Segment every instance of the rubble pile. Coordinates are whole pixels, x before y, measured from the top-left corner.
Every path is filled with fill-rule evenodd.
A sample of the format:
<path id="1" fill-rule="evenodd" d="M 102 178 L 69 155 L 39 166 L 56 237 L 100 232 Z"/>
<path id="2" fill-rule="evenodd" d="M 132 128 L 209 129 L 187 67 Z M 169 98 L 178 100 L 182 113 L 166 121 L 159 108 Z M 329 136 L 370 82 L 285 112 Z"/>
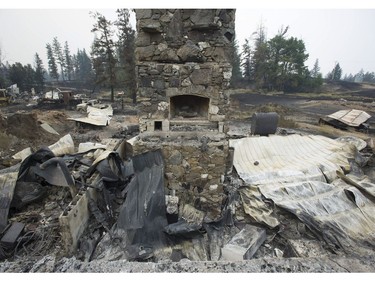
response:
<path id="1" fill-rule="evenodd" d="M 231 76 L 231 66 L 228 60 L 228 51 L 234 38 L 234 9 L 180 10 L 172 9 L 136 10 L 138 37 L 136 43 L 138 117 L 121 115 L 117 105 L 83 103 L 76 109 L 87 112 L 86 118 L 78 110 L 65 115 L 66 111 L 19 113 L 0 117 L 0 139 L 2 164 L 0 171 L 0 272 L 240 272 L 334 272 L 375 271 L 375 188 L 373 142 L 353 137 L 331 138 L 281 127 L 279 113 L 286 114 L 290 111 L 276 105 L 258 108 L 264 111 L 240 120 L 242 128 L 234 128 L 239 124 L 228 119 L 230 102 L 228 87 Z M 250 114 L 242 104 L 237 102 L 232 112 L 245 108 L 238 116 Z"/>
<path id="2" fill-rule="evenodd" d="M 13 161 L 11 156 L 20 151 L 28 147 L 29 147 L 35 150 L 39 149 L 43 145 L 47 145 L 56 141 L 61 137 L 55 130 L 51 131 L 48 131 L 52 124 L 58 131 L 63 132 L 72 128 L 66 120 L 66 116 L 64 113 L 56 111 L 50 111 L 46 113 L 42 113 L 37 110 L 33 111 L 25 112 L 18 112 L 10 114 L 1 114 L 0 119 L 0 137 L 1 159 L 0 167 L 9 167 Z"/>
<path id="3" fill-rule="evenodd" d="M 1 171 L 1 232 L 2 258 L 13 262 L 13 267 L 8 263 L 3 263 L 2 270 L 33 271 L 74 271 L 70 266 L 78 263 L 87 264 L 101 262 L 110 265 L 112 261 L 147 262 L 157 262 L 160 266 L 167 261 L 180 262 L 182 272 L 186 261 L 218 261 L 223 266 L 228 262 L 266 258 L 270 259 L 295 257 L 302 258 L 351 256 L 372 257 L 374 242 L 372 237 L 374 185 L 359 168 L 369 165 L 373 156 L 362 141 L 350 138 L 335 141 L 321 137 L 292 135 L 288 136 L 278 136 L 286 141 L 309 138 L 317 148 L 323 142 L 337 152 L 328 158 L 318 158 L 325 166 L 319 167 L 326 175 L 319 181 L 310 182 L 316 187 L 306 185 L 301 177 L 307 177 L 307 170 L 317 181 L 320 171 L 305 167 L 305 176 L 293 175 L 278 188 L 273 182 L 271 189 L 259 182 L 264 182 L 261 174 L 252 168 L 253 176 L 246 175 L 235 153 L 232 172 L 228 172 L 224 185 L 223 200 L 216 220 L 212 220 L 198 202 L 185 203 L 180 201 L 178 196 L 166 194 L 164 158 L 160 150 L 128 156 L 123 141 L 117 140 L 111 143 L 81 143 L 76 147 L 70 135 L 66 135 L 57 142 L 30 154 L 21 163 Z M 347 206 L 341 216 L 344 221 L 351 221 L 350 225 L 335 227 L 337 215 L 323 219 L 315 215 L 337 206 L 344 208 L 343 201 Z M 305 187 L 317 194 L 304 202 L 296 197 Z M 258 164 L 251 160 L 255 169 L 261 169 L 266 159 L 257 158 Z M 249 141 L 272 140 L 276 137 L 251 137 Z M 334 202 L 328 197 L 322 197 L 315 188 L 333 195 Z M 269 173 L 264 179 L 271 179 L 272 170 L 268 169 Z M 360 154 L 354 143 L 364 152 Z M 300 191 L 292 189 L 293 183 Z M 235 141 L 246 141 L 244 137 Z M 238 146 L 237 151 L 244 156 Z"/>

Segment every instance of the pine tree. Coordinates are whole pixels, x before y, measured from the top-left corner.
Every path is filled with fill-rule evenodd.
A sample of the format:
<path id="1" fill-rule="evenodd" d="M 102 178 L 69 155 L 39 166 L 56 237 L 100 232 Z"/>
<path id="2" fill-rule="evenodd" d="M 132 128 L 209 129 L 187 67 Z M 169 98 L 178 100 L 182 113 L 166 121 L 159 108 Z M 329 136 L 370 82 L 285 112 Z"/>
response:
<path id="1" fill-rule="evenodd" d="M 239 53 L 238 46 L 238 42 L 237 40 L 233 40 L 231 43 L 230 61 L 232 66 L 232 70 L 231 85 L 233 87 L 235 86 L 237 82 L 238 82 L 242 79 L 241 66 L 241 59 Z"/>
<path id="2" fill-rule="evenodd" d="M 245 43 L 243 44 L 242 49 L 243 50 L 241 54 L 242 59 L 241 60 L 242 74 L 245 79 L 249 81 L 251 77 L 252 72 L 251 67 L 251 48 L 250 43 L 248 39 L 245 39 Z"/>
<path id="3" fill-rule="evenodd" d="M 253 54 L 252 57 L 252 65 L 253 79 L 258 89 L 259 88 L 263 88 L 267 82 L 268 78 L 269 58 L 269 50 L 267 41 L 265 28 L 262 23 L 259 26 L 257 31 L 252 34 L 256 35 Z"/>
<path id="4" fill-rule="evenodd" d="M 313 68 L 310 72 L 311 77 L 316 78 L 317 78 L 320 73 L 319 61 L 317 58 L 314 64 Z"/>
<path id="5" fill-rule="evenodd" d="M 35 55 L 35 75 L 36 91 L 39 92 L 44 90 L 44 83 L 45 77 L 44 79 L 45 71 L 43 65 L 43 63 L 38 54 L 37 52 Z"/>
<path id="6" fill-rule="evenodd" d="M 64 47 L 64 51 L 65 69 L 65 74 L 68 80 L 70 80 L 72 79 L 73 71 L 73 64 L 72 57 L 70 54 L 69 46 L 67 41 L 65 41 Z"/>
<path id="7" fill-rule="evenodd" d="M 9 69 L 9 79 L 12 84 L 17 84 L 17 85 L 22 91 L 27 90 L 25 82 L 26 82 L 26 76 L 27 76 L 25 67 L 21 64 L 21 63 L 17 62 L 13 64 L 12 64 Z"/>
<path id="8" fill-rule="evenodd" d="M 114 87 L 116 83 L 115 67 L 117 62 L 115 56 L 115 45 L 113 39 L 112 39 L 114 32 L 112 29 L 112 22 L 106 19 L 102 14 L 96 12 L 91 14 L 96 21 L 91 31 L 97 35 L 94 40 L 92 47 L 92 52 L 91 54 L 93 62 L 93 66 L 95 70 L 96 74 L 96 83 L 101 84 L 107 82 L 111 89 L 111 101 L 114 101 Z"/>
<path id="9" fill-rule="evenodd" d="M 59 77 L 57 66 L 53 52 L 52 47 L 51 45 L 47 43 L 46 45 L 47 51 L 48 66 L 49 74 L 51 78 L 56 79 L 57 82 Z"/>
<path id="10" fill-rule="evenodd" d="M 77 52 L 77 56 L 76 54 L 77 62 L 77 69 L 76 71 L 77 75 L 77 79 L 82 82 L 80 83 L 86 84 L 91 83 L 93 80 L 93 74 L 92 63 L 90 58 L 87 54 L 85 49 L 81 50 L 83 51 L 79 50 Z"/>
<path id="11" fill-rule="evenodd" d="M 62 79 L 64 82 L 65 78 L 64 74 L 65 72 L 65 59 L 61 45 L 56 36 L 53 39 L 53 53 L 55 57 L 56 62 L 60 65 L 60 67 Z"/>
<path id="12" fill-rule="evenodd" d="M 296 91 L 304 84 L 304 80 L 308 78 L 308 71 L 305 62 L 309 56 L 306 52 L 305 45 L 303 41 L 294 37 L 286 39 L 285 35 L 288 30 L 288 27 L 281 29 L 279 33 L 269 41 L 270 53 L 270 86 L 274 89 L 281 91 Z"/>
<path id="13" fill-rule="evenodd" d="M 133 100 L 133 103 L 136 103 L 136 91 L 135 58 L 135 30 L 133 30 L 130 24 L 130 15 L 128 9 L 116 9 L 118 19 L 115 23 L 118 29 L 118 37 L 119 39 L 117 45 L 119 67 L 120 69 L 119 74 L 123 72 L 123 80 L 125 88 L 125 91 L 129 93 Z M 120 75 L 116 75 L 117 79 L 118 83 Z"/>
<path id="14" fill-rule="evenodd" d="M 339 81 L 341 79 L 342 71 L 341 67 L 340 67 L 339 63 L 336 63 L 334 68 L 333 69 L 329 74 L 328 72 L 327 79 L 334 81 Z"/>
<path id="15" fill-rule="evenodd" d="M 26 89 L 26 91 L 30 91 L 35 85 L 35 71 L 32 67 L 31 64 L 28 64 L 24 66 L 25 75 L 24 80 L 24 89 Z"/>
<path id="16" fill-rule="evenodd" d="M 9 82 L 8 76 L 9 68 L 2 62 L 4 62 L 4 58 L 1 46 L 0 47 L 0 89 L 5 88 L 9 85 L 10 81 Z"/>

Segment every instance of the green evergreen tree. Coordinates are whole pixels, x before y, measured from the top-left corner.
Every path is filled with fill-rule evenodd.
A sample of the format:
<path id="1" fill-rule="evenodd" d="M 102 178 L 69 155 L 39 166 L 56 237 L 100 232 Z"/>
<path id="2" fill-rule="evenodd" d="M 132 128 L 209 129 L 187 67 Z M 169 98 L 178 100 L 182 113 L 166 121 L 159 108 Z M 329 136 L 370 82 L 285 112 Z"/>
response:
<path id="1" fill-rule="evenodd" d="M 342 70 L 339 63 L 335 63 L 335 65 L 333 69 L 329 74 L 328 72 L 327 79 L 334 81 L 339 81 L 341 79 L 342 71 Z"/>
<path id="2" fill-rule="evenodd" d="M 27 90 L 26 87 L 26 77 L 27 75 L 25 67 L 21 64 L 21 63 L 17 62 L 13 64 L 12 64 L 9 69 L 9 79 L 12 85 L 13 84 L 17 84 L 21 91 L 23 91 Z"/>
<path id="3" fill-rule="evenodd" d="M 114 87 L 116 83 L 115 67 L 117 62 L 115 55 L 115 44 L 113 40 L 114 31 L 112 29 L 113 25 L 111 21 L 107 20 L 102 14 L 96 12 L 91 15 L 96 21 L 91 31 L 98 35 L 96 36 L 92 45 L 92 50 L 91 54 L 93 63 L 93 67 L 96 73 L 96 83 L 101 84 L 108 83 L 110 87 L 111 91 L 111 101 L 114 102 Z"/>
<path id="4" fill-rule="evenodd" d="M 313 78 L 317 78 L 320 73 L 321 76 L 319 64 L 319 60 L 317 58 L 314 64 L 313 68 L 310 72 L 311 77 Z"/>
<path id="5" fill-rule="evenodd" d="M 241 58 L 239 52 L 238 42 L 237 40 L 233 40 L 231 43 L 230 56 L 229 58 L 232 66 L 232 73 L 231 82 L 230 82 L 232 87 L 235 87 L 238 82 L 242 79 L 241 66 Z"/>
<path id="6" fill-rule="evenodd" d="M 87 85 L 93 82 L 93 70 L 92 63 L 90 58 L 87 54 L 85 49 L 81 50 L 83 51 L 79 50 L 77 52 L 77 56 L 76 54 L 77 62 L 77 78 L 82 84 Z"/>
<path id="7" fill-rule="evenodd" d="M 65 79 L 65 74 L 64 76 L 65 70 L 65 59 L 62 47 L 59 41 L 58 41 L 57 37 L 54 37 L 53 39 L 52 48 L 55 59 L 55 60 L 60 66 L 60 71 L 63 82 Z"/>
<path id="8" fill-rule="evenodd" d="M 34 89 L 38 92 L 40 92 L 44 90 L 45 78 L 44 79 L 45 74 L 45 70 L 43 66 L 43 63 L 38 54 L 37 52 L 35 55 L 35 79 L 36 89 Z"/>
<path id="9" fill-rule="evenodd" d="M 125 92 L 129 93 L 133 100 L 134 105 L 136 102 L 136 85 L 135 62 L 135 30 L 133 30 L 130 24 L 130 14 L 128 9 L 116 9 L 118 19 L 115 23 L 118 29 L 118 40 L 117 44 L 118 60 L 118 69 L 116 77 L 117 83 L 122 82 L 125 88 Z"/>
<path id="10" fill-rule="evenodd" d="M 245 39 L 245 43 L 242 46 L 242 51 L 241 55 L 242 59 L 241 58 L 242 76 L 243 76 L 245 80 L 250 81 L 252 75 L 251 62 L 251 48 L 249 39 Z"/>
<path id="11" fill-rule="evenodd" d="M 72 57 L 70 54 L 69 46 L 67 41 L 65 41 L 64 48 L 64 52 L 65 70 L 65 75 L 69 81 L 70 80 L 72 79 L 73 71 L 73 64 Z"/>
<path id="12" fill-rule="evenodd" d="M 31 91 L 31 88 L 33 88 L 36 86 L 35 79 L 35 71 L 32 67 L 31 64 L 28 64 L 24 66 L 25 75 L 24 80 L 24 89 L 29 92 Z"/>
<path id="13" fill-rule="evenodd" d="M 4 63 L 4 58 L 1 46 L 0 47 L 0 89 L 6 88 L 10 83 L 9 79 L 8 78 L 9 69 Z"/>
<path id="14" fill-rule="evenodd" d="M 47 53 L 48 65 L 49 75 L 52 79 L 56 79 L 56 81 L 58 81 L 59 75 L 58 71 L 57 66 L 53 52 L 52 47 L 48 42 L 46 45 Z"/>
<path id="15" fill-rule="evenodd" d="M 366 71 L 368 72 L 364 73 L 363 78 L 363 82 L 374 83 L 375 83 L 375 74 L 374 72 L 370 72 Z"/>
<path id="16" fill-rule="evenodd" d="M 304 84 L 304 80 L 308 77 L 308 71 L 305 62 L 309 56 L 306 52 L 304 41 L 293 37 L 288 39 L 284 37 L 288 29 L 288 27 L 281 29 L 278 35 L 277 35 L 269 41 L 270 51 L 270 84 L 272 88 L 281 91 L 294 91 L 299 89 Z"/>
<path id="17" fill-rule="evenodd" d="M 253 55 L 252 55 L 253 79 L 257 88 L 261 88 L 265 87 L 268 81 L 269 63 L 269 49 L 266 34 L 265 28 L 262 23 L 259 26 L 257 31 L 252 34 L 256 35 L 254 47 Z"/>

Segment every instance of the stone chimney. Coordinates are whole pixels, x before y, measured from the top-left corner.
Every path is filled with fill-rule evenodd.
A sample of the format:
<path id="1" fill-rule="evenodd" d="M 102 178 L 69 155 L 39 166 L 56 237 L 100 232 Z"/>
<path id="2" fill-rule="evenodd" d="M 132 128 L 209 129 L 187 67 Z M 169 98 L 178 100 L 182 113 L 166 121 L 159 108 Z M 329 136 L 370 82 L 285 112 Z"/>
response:
<path id="1" fill-rule="evenodd" d="M 136 9 L 137 24 L 136 55 L 136 68 L 138 89 L 137 94 L 137 101 L 139 105 L 141 131 L 168 131 L 182 124 L 211 124 L 210 128 L 219 128 L 218 123 L 225 120 L 225 114 L 229 104 L 229 97 L 225 94 L 230 82 L 232 68 L 228 59 L 232 40 L 234 40 L 234 32 L 235 10 L 229 9 L 154 9 L 144 10 Z"/>
<path id="2" fill-rule="evenodd" d="M 139 114 L 140 134 L 131 141 L 131 153 L 137 154 L 156 149 L 161 149 L 165 163 L 165 190 L 167 195 L 177 196 L 179 207 L 189 205 L 204 213 L 211 220 L 217 219 L 221 214 L 221 207 L 225 197 L 224 180 L 228 170 L 228 155 L 229 147 L 224 128 L 225 115 L 229 106 L 228 86 L 230 82 L 232 69 L 229 59 L 231 43 L 234 38 L 234 30 L 235 10 L 217 9 L 154 9 L 150 10 L 136 10 L 137 28 L 136 50 L 137 98 Z"/>

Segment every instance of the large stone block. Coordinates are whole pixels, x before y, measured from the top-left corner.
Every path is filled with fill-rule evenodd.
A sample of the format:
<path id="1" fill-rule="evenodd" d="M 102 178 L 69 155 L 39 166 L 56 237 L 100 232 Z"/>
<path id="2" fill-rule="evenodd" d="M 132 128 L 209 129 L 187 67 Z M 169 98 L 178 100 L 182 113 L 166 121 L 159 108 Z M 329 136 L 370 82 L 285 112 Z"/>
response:
<path id="1" fill-rule="evenodd" d="M 196 45 L 190 40 L 188 40 L 185 45 L 178 49 L 177 54 L 183 63 L 184 62 L 204 62 L 204 57 L 199 47 Z"/>
<path id="2" fill-rule="evenodd" d="M 251 259 L 260 246 L 262 245 L 266 238 L 266 233 L 265 229 L 250 225 L 247 225 L 237 234 L 222 248 L 221 253 L 222 253 L 221 260 L 235 261 L 239 261 Z"/>
<path id="3" fill-rule="evenodd" d="M 148 19 L 143 19 L 139 21 L 139 28 L 145 32 L 152 33 L 158 33 L 162 32 L 161 24 L 158 20 Z"/>
<path id="4" fill-rule="evenodd" d="M 173 49 L 168 49 L 161 51 L 158 61 L 165 62 L 178 63 L 180 60 L 176 53 Z"/>
<path id="5" fill-rule="evenodd" d="M 192 83 L 196 85 L 209 85 L 211 82 L 211 77 L 212 73 L 211 69 L 195 69 L 192 73 L 190 78 L 191 78 Z"/>
<path id="6" fill-rule="evenodd" d="M 151 18 L 152 14 L 152 10 L 148 9 L 136 9 L 136 16 L 137 20 L 140 19 L 142 19 Z"/>
<path id="7" fill-rule="evenodd" d="M 140 47 L 136 48 L 136 49 L 135 53 L 137 58 L 141 61 L 146 60 L 151 60 L 154 55 L 155 49 L 156 49 L 154 45 L 150 45 L 145 47 Z"/>

